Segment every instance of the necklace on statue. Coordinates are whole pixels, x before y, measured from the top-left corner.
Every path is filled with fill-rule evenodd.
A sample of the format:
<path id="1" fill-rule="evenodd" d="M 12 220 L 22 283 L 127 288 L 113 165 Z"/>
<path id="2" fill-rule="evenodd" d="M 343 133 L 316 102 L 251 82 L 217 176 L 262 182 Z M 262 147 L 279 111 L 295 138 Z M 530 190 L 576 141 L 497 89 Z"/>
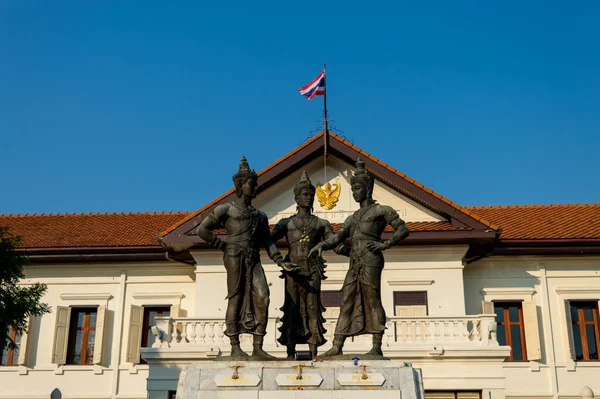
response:
<path id="1" fill-rule="evenodd" d="M 308 218 L 310 222 L 306 223 L 302 222 L 300 226 L 299 226 L 302 232 L 301 235 L 302 235 L 299 241 L 299 242 L 304 243 L 308 243 L 310 239 L 309 235 L 310 231 L 309 228 L 312 223 L 313 223 L 314 219 L 312 215 Z M 297 217 L 297 221 L 298 220 L 304 219 L 304 218 Z"/>

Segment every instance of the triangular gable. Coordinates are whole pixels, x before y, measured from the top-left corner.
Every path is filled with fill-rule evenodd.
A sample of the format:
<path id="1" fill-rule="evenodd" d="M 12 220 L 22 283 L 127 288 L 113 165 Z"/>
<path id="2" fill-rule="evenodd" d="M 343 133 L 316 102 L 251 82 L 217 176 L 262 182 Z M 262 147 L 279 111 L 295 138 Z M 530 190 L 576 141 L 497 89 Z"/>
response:
<path id="1" fill-rule="evenodd" d="M 296 214 L 296 204 L 294 198 L 293 191 L 303 171 L 307 172 L 313 184 L 317 185 L 326 181 L 331 183 L 334 187 L 339 188 L 339 194 L 334 208 L 328 210 L 315 199 L 313 214 L 325 219 L 332 223 L 342 223 L 359 208 L 359 204 L 353 199 L 351 189 L 351 177 L 355 166 L 340 159 L 334 155 L 329 155 L 327 161 L 327 167 L 325 171 L 322 157 L 313 160 L 282 179 L 275 184 L 259 193 L 252 203 L 267 215 L 270 224 L 275 224 L 281 219 Z M 407 222 L 448 222 L 446 218 L 434 212 L 430 209 L 412 200 L 385 184 L 376 179 L 373 194 L 374 199 L 380 203 L 390 206 L 397 211 L 401 218 Z"/>
<path id="2" fill-rule="evenodd" d="M 476 213 L 458 205 L 419 183 L 344 139 L 330 132 L 326 136 L 321 132 L 275 162 L 258 172 L 258 191 L 264 192 L 290 175 L 296 174 L 316 159 L 323 157 L 326 139 L 328 154 L 340 161 L 353 165 L 359 155 L 364 161 L 367 168 L 377 181 L 399 193 L 408 200 L 444 220 L 457 231 L 452 233 L 452 228 L 443 228 L 445 235 L 467 239 L 494 239 L 498 231 L 498 227 L 480 217 Z M 235 200 L 235 193 L 233 188 L 167 229 L 160 234 L 160 241 L 173 249 L 190 247 L 203 242 L 192 233 L 206 215 L 210 213 L 215 206 Z M 439 238 L 440 234 L 431 234 L 427 231 L 417 231 L 409 237 L 414 242 L 423 240 Z M 237 170 L 237 165 L 233 165 L 231 170 Z"/>

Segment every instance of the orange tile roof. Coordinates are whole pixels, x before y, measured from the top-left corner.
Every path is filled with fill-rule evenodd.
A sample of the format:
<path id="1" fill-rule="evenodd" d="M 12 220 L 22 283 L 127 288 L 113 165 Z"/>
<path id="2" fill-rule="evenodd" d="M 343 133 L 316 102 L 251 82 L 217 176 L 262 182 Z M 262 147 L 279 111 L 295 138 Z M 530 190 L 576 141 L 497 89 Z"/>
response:
<path id="1" fill-rule="evenodd" d="M 466 208 L 497 224 L 502 228 L 501 239 L 514 239 L 518 240 L 535 239 L 600 239 L 600 203 L 594 204 L 527 205 L 489 206 L 471 206 Z"/>
<path id="2" fill-rule="evenodd" d="M 156 212 L 154 213 L 102 213 L 80 214 L 34 214 L 14 215 L 0 214 L 0 226 L 9 226 L 11 233 L 22 237 L 24 248 L 51 248 L 104 247 L 151 246 L 158 246 L 157 232 L 175 221 L 179 221 L 188 216 L 190 212 Z M 463 230 L 451 226 L 449 222 L 407 222 L 410 231 L 444 231 Z M 342 224 L 334 223 L 333 227 L 336 232 Z M 226 230 L 215 230 L 216 234 L 226 234 Z M 392 231 L 391 227 L 387 226 L 386 231 Z"/>
<path id="3" fill-rule="evenodd" d="M 158 212 L 152 213 L 37 214 L 19 215 L 0 215 L 0 226 L 8 225 L 14 234 L 22 236 L 24 246 L 28 248 L 73 247 L 103 247 L 158 246 L 156 233 L 192 214 L 188 212 Z M 502 227 L 501 239 L 525 240 L 530 239 L 600 239 L 600 204 L 566 204 L 560 205 L 475 206 L 466 207 L 469 211 L 478 213 Z M 407 222 L 410 231 L 445 231 L 460 230 L 445 222 Z M 340 224 L 334 224 L 334 229 L 338 229 Z"/>
<path id="4" fill-rule="evenodd" d="M 13 234 L 22 236 L 24 246 L 28 248 L 71 247 L 99 247 L 122 246 L 158 246 L 157 235 L 162 228 L 182 219 L 188 212 L 157 212 L 155 213 L 103 213 L 81 214 L 50 214 L 0 215 L 0 226 L 8 225 Z"/>

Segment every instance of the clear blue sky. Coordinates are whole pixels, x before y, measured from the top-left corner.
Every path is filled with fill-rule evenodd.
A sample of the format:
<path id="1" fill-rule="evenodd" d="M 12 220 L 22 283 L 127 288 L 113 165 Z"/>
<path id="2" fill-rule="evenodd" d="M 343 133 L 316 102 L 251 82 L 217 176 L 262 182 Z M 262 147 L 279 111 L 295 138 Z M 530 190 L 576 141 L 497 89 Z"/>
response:
<path id="1" fill-rule="evenodd" d="M 308 102 L 295 91 L 319 73 L 324 60 L 328 66 L 328 106 L 337 127 L 355 144 L 455 202 L 466 205 L 600 202 L 600 1 L 481 1 L 377 2 L 119 1 L 5 1 L 0 1 L 0 147 L 1 172 L 0 213 L 195 210 L 228 189 L 242 153 L 257 171 L 291 150 L 313 134 L 322 109 L 321 97 Z"/>

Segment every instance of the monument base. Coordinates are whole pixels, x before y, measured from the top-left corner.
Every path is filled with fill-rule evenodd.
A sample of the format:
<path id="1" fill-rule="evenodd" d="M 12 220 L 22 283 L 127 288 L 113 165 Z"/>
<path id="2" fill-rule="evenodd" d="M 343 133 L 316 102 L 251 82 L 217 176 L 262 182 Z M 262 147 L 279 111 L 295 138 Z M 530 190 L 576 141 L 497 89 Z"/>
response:
<path id="1" fill-rule="evenodd" d="M 357 366 L 353 360 L 307 361 L 286 361 L 273 362 L 241 361 L 200 362 L 190 366 L 179 374 L 176 399 L 219 399 L 223 398 L 242 399 L 250 398 L 257 399 L 356 399 L 364 399 L 367 390 L 369 398 L 424 399 L 421 371 L 413 368 L 410 363 L 382 360 L 359 360 Z"/>

